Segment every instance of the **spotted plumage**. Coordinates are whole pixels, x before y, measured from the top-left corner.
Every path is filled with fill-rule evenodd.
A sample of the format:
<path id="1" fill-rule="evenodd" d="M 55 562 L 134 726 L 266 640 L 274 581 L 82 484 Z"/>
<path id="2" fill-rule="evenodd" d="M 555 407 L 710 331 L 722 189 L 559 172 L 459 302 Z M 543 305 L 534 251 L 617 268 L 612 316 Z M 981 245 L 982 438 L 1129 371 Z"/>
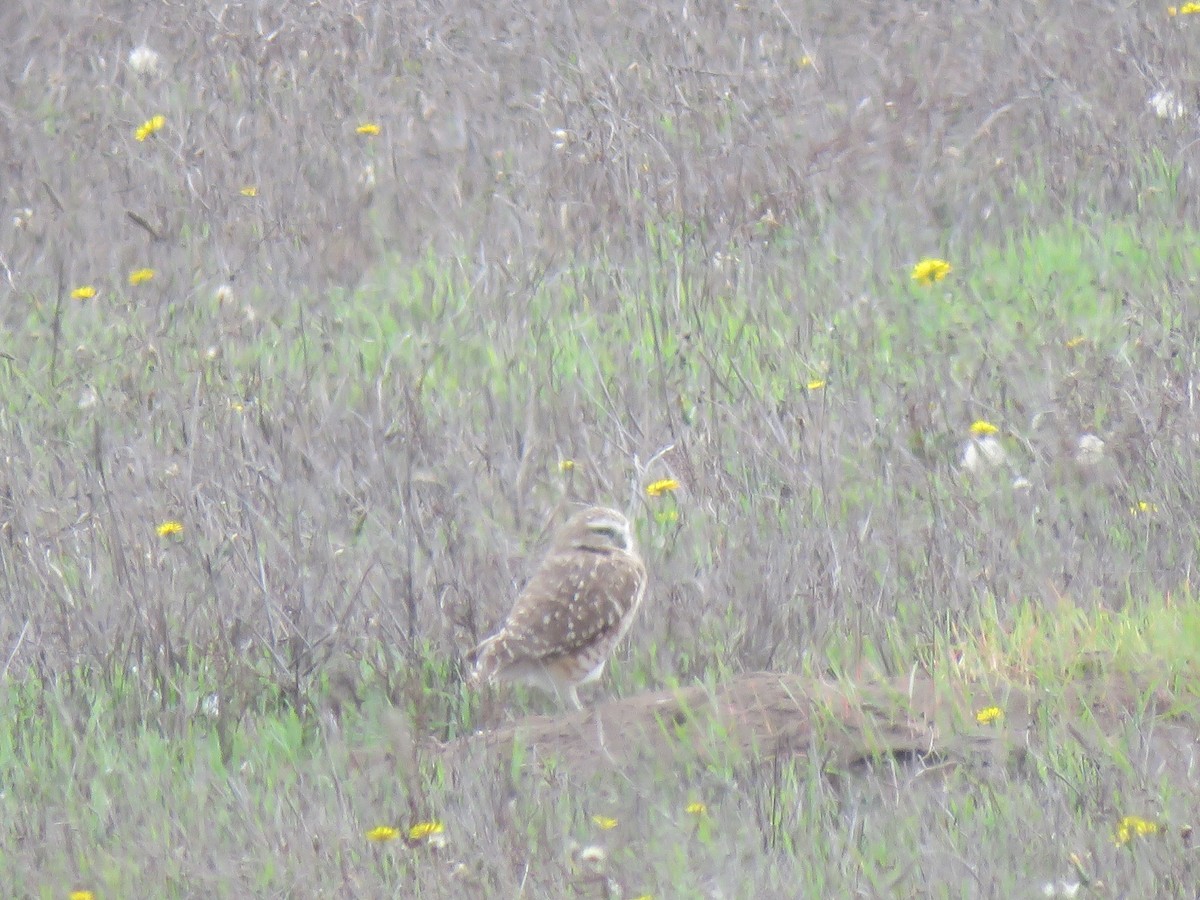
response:
<path id="1" fill-rule="evenodd" d="M 472 681 L 477 684 L 495 681 L 529 683 L 556 694 L 582 709 L 576 687 L 599 678 L 613 649 L 629 629 L 645 592 L 646 569 L 636 550 L 629 522 L 619 511 L 594 506 L 575 514 L 557 533 L 543 561 L 520 595 L 502 628 L 472 651 L 474 666 Z"/>

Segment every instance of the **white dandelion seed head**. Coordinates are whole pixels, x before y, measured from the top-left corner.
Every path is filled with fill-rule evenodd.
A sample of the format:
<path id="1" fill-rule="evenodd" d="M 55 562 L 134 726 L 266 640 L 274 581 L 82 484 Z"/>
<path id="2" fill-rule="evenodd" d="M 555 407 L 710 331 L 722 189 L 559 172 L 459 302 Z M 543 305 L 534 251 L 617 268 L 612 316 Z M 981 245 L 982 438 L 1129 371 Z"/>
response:
<path id="1" fill-rule="evenodd" d="M 982 468 L 983 464 L 980 454 L 976 446 L 974 441 L 969 441 L 964 445 L 960 460 L 960 467 L 964 470 L 971 473 L 976 473 Z"/>
<path id="2" fill-rule="evenodd" d="M 605 849 L 597 845 L 590 845 L 580 849 L 578 856 L 580 863 L 586 865 L 595 869 L 599 869 L 605 862 L 607 858 L 607 853 Z"/>
<path id="3" fill-rule="evenodd" d="M 1096 435 L 1088 433 L 1080 436 L 1078 440 L 1075 456 L 1075 461 L 1082 466 L 1094 466 L 1100 463 L 1104 456 L 1105 442 Z"/>
<path id="4" fill-rule="evenodd" d="M 976 441 L 983 455 L 989 464 L 993 466 L 998 466 L 1004 463 L 1006 459 L 1006 453 L 1002 444 L 994 435 L 987 435 L 980 438 Z"/>
<path id="5" fill-rule="evenodd" d="M 153 75 L 158 71 L 161 59 L 158 53 L 146 45 L 139 45 L 130 52 L 128 59 L 128 65 L 135 74 L 142 75 Z"/>
<path id="6" fill-rule="evenodd" d="M 1069 882 L 1065 880 L 1045 882 L 1042 887 L 1042 896 L 1050 898 L 1059 897 L 1072 898 L 1077 896 L 1082 886 L 1080 882 Z"/>
<path id="7" fill-rule="evenodd" d="M 1004 464 L 1007 458 L 1006 452 L 1000 441 L 994 435 L 984 435 L 970 440 L 964 445 L 960 462 L 961 468 L 973 474 L 977 474 L 987 470 L 996 468 Z"/>
<path id="8" fill-rule="evenodd" d="M 566 129 L 559 128 L 551 130 L 551 134 L 554 140 L 554 149 L 558 151 L 562 151 L 571 145 L 575 140 L 573 133 Z"/>
<path id="9" fill-rule="evenodd" d="M 1173 91 L 1167 90 L 1160 90 L 1151 96 L 1148 102 L 1158 118 L 1173 121 L 1183 118 L 1186 114 L 1186 107 Z"/>
<path id="10" fill-rule="evenodd" d="M 94 408 L 98 403 L 98 396 L 94 388 L 89 386 L 84 388 L 80 395 L 77 403 L 78 409 L 83 410 Z"/>
<path id="11" fill-rule="evenodd" d="M 437 832 L 429 835 L 425 838 L 425 845 L 432 850 L 444 850 L 448 843 L 447 836 L 442 832 Z"/>
<path id="12" fill-rule="evenodd" d="M 231 302 L 233 298 L 233 288 L 228 284 L 221 284 L 216 290 L 214 296 L 219 306 L 224 306 Z"/>

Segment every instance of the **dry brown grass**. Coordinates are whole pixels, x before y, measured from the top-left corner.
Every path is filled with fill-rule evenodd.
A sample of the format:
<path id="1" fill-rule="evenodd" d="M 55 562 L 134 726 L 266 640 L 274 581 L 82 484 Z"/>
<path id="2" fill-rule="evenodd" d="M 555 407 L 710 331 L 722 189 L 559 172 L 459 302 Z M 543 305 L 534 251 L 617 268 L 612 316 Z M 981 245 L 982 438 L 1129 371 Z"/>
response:
<path id="1" fill-rule="evenodd" d="M 953 654 L 948 636 L 985 620 L 1006 629 L 1026 606 L 1135 611 L 1163 595 L 1186 596 L 1196 558 L 1197 191 L 1194 157 L 1198 21 L 1126 3 L 672 4 L 153 3 L 15 0 L 0 7 L 0 313 L 6 326 L 0 411 L 0 690 L 16 724 L 0 746 L 30 771 L 5 783 L 11 894 L 63 893 L 72 877 L 126 895 L 471 895 L 784 896 L 797 887 L 828 895 L 1009 895 L 1071 872 L 1070 853 L 1114 896 L 1195 885 L 1195 856 L 1179 827 L 1139 856 L 1113 848 L 1107 825 L 1134 803 L 1179 818 L 1196 775 L 1161 775 L 1129 734 L 1121 760 L 1076 745 L 1047 720 L 1030 770 L 980 775 L 986 815 L 970 791 L 901 800 L 894 778 L 851 789 L 823 782 L 819 763 L 711 768 L 682 762 L 612 783 L 438 767 L 422 757 L 397 779 L 356 765 L 360 751 L 456 738 L 479 721 L 480 707 L 462 692 L 458 658 L 506 609 L 547 526 L 575 499 L 633 506 L 656 579 L 642 621 L 603 689 L 617 695 L 758 669 L 900 675 Z M 451 860 L 364 850 L 365 827 L 434 816 L 453 825 Z M 959 442 L 979 417 L 1003 426 L 1012 467 L 981 481 L 958 472 Z M 604 877 L 592 878 L 564 848 L 601 805 L 622 811 Z M 930 254 L 956 263 L 953 307 L 942 310 L 906 288 L 908 266 Z M 717 841 L 672 814 L 698 793 L 722 810 Z M 1084 432 L 1106 440 L 1104 463 L 1089 470 L 1072 460 Z M 1146 98 L 1167 89 L 1189 107 L 1182 120 L 1158 119 Z M 645 481 L 671 474 L 685 486 L 669 503 L 644 497 Z M 156 73 L 134 73 L 127 58 L 143 42 L 162 56 Z M 1130 734 L 1152 733 L 1164 713 L 1148 704 Z M 156 113 L 167 127 L 142 143 L 133 132 Z M 154 533 L 167 518 L 185 525 L 177 540 Z M 136 288 L 126 276 L 144 265 L 157 274 Z M 676 502 L 677 524 L 655 517 Z"/>

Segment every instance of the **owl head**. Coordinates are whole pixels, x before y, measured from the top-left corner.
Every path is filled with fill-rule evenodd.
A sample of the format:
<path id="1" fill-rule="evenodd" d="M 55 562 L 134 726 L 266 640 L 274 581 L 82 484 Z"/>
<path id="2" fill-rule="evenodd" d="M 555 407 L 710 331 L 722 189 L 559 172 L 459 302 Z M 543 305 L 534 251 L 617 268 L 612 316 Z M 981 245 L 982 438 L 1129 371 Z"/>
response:
<path id="1" fill-rule="evenodd" d="M 595 552 L 610 552 L 614 551 L 633 552 L 634 544 L 631 526 L 626 516 L 614 509 L 602 507 L 590 507 L 575 514 L 563 527 L 556 542 L 557 550 L 581 550 Z"/>

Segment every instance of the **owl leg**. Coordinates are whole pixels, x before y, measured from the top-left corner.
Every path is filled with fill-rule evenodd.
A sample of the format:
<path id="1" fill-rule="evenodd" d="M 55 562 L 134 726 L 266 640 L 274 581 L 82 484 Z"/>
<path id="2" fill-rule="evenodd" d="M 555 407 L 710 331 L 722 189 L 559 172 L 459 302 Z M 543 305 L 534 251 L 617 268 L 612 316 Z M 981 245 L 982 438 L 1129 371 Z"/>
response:
<path id="1" fill-rule="evenodd" d="M 614 766 L 618 765 L 617 761 L 613 756 L 607 747 L 604 734 L 603 723 L 597 708 L 593 707 L 591 714 L 595 721 L 597 746 L 604 755 Z"/>

